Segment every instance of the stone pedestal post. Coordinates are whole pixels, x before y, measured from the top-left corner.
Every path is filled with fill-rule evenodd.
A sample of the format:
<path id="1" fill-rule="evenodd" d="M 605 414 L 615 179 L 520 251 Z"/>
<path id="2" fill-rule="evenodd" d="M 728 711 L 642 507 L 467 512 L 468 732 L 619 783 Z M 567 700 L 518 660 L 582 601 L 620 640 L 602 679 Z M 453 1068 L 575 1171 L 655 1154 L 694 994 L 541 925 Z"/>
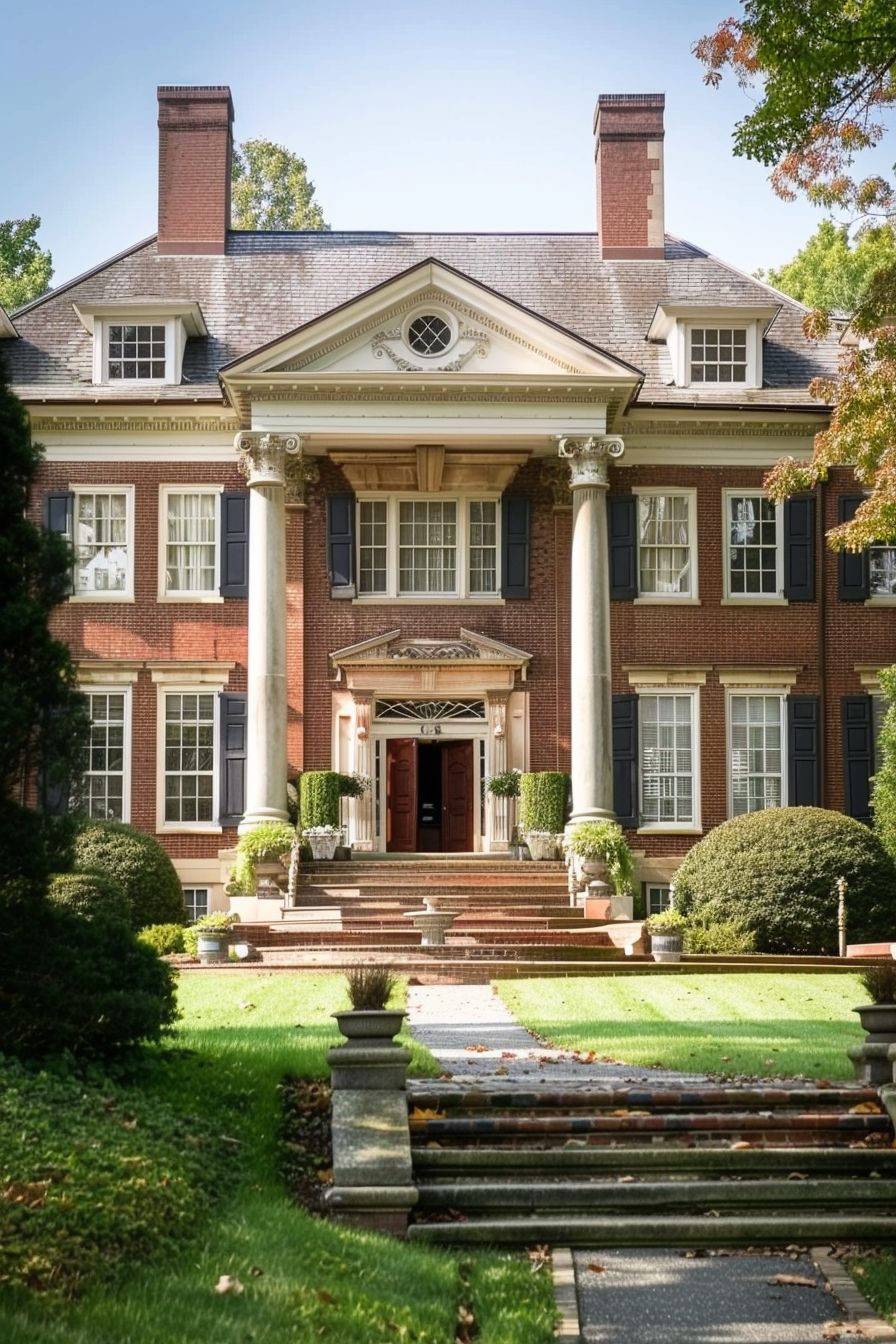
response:
<path id="1" fill-rule="evenodd" d="M 593 819 L 615 819 L 613 804 L 610 617 L 606 496 L 608 484 L 607 467 L 609 459 L 621 457 L 624 447 L 621 439 L 594 436 L 586 438 L 559 438 L 559 456 L 569 462 L 573 506 L 571 571 L 571 745 L 572 813 L 570 824 Z"/>
<path id="2" fill-rule="evenodd" d="M 285 455 L 300 453 L 299 437 L 251 431 L 238 434 L 234 442 L 250 491 L 249 530 L 248 666 L 246 811 L 238 829 L 242 833 L 268 821 L 287 821 L 287 738 L 285 520 Z"/>

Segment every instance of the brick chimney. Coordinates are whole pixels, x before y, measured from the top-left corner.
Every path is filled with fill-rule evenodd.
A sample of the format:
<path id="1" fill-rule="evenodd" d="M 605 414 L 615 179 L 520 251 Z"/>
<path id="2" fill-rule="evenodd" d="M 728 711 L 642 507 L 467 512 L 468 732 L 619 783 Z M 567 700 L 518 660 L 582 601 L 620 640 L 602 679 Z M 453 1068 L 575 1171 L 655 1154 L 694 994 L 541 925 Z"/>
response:
<path id="1" fill-rule="evenodd" d="M 600 95 L 595 111 L 594 123 L 599 243 L 602 259 L 662 259 L 664 255 L 664 205 L 663 182 L 664 94 Z"/>
<path id="2" fill-rule="evenodd" d="M 157 91 L 159 108 L 159 188 L 158 253 L 163 254 L 224 254 L 230 221 L 233 106 L 228 86 L 160 86 Z"/>

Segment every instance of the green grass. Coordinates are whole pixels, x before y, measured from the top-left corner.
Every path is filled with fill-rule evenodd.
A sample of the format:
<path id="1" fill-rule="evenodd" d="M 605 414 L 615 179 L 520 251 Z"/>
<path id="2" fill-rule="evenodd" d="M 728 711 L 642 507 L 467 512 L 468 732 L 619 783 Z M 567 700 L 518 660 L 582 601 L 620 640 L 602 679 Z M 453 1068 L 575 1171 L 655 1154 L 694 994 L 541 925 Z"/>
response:
<path id="1" fill-rule="evenodd" d="M 609 1057 L 627 1063 L 714 1074 L 741 1074 L 761 1077 L 802 1075 L 820 1079 L 843 1079 L 853 1077 L 846 1049 L 864 1038 L 857 1018 L 850 1009 L 868 999 L 856 975 L 758 974 L 657 975 L 501 981 L 495 987 L 506 1004 L 525 1025 L 552 1045 Z"/>
<path id="2" fill-rule="evenodd" d="M 896 1250 L 873 1250 L 849 1260 L 847 1266 L 861 1292 L 865 1295 L 877 1312 L 892 1325 L 896 1325 Z"/>
<path id="3" fill-rule="evenodd" d="M 179 990 L 183 1014 L 174 1052 L 151 1052 L 148 1061 L 133 1071 L 129 1086 L 158 1096 L 172 1108 L 240 1142 L 232 1176 L 213 1215 L 177 1253 L 151 1266 L 131 1265 L 128 1277 L 72 1303 L 7 1291 L 0 1295 L 0 1335 L 6 1344 L 236 1344 L 289 1344 L 320 1339 L 329 1344 L 451 1344 L 463 1278 L 457 1255 L 407 1245 L 314 1219 L 290 1203 L 277 1174 L 278 1083 L 285 1073 L 313 1077 L 325 1075 L 325 1050 L 338 1039 L 329 1013 L 345 1004 L 341 976 L 230 973 L 182 975 Z M 552 1338 L 553 1296 L 547 1274 L 532 1275 L 525 1260 L 478 1254 L 463 1275 L 472 1285 L 472 1304 L 482 1324 L 477 1344 L 546 1344 Z M 244 1286 L 242 1294 L 216 1294 L 213 1288 L 221 1275 L 230 1275 Z M 427 1052 L 414 1045 L 414 1070 L 431 1074 L 439 1069 Z"/>

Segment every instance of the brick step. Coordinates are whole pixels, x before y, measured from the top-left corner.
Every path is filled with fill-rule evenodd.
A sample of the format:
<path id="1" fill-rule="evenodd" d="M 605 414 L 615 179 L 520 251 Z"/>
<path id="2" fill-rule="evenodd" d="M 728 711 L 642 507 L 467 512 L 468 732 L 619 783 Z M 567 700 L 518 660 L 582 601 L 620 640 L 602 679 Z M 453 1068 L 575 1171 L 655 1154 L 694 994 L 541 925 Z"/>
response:
<path id="1" fill-rule="evenodd" d="M 470 1180 L 418 1183 L 419 1197 L 415 1215 L 454 1210 L 470 1215 L 598 1213 L 602 1216 L 627 1213 L 686 1214 L 701 1217 L 719 1213 L 798 1210 L 859 1214 L 864 1210 L 896 1214 L 896 1181 L 865 1177 L 795 1180 L 774 1176 L 743 1180 L 636 1180 L 625 1184 L 611 1178 L 586 1180 Z"/>
<path id="2" fill-rule="evenodd" d="M 369 855 L 345 861 L 308 861 L 302 863 L 302 873 L 329 874 L 335 871 L 353 873 L 369 873 L 373 875 L 412 873 L 435 875 L 440 873 L 509 874 L 527 871 L 546 877 L 559 874 L 565 876 L 566 866 L 562 861 L 522 861 L 495 854 L 474 854 L 457 856 L 436 853 L 409 857 L 394 855 Z"/>
<path id="3" fill-rule="evenodd" d="M 449 894 L 444 897 L 433 898 L 437 909 L 449 909 L 457 911 L 459 918 L 481 918 L 500 913 L 514 914 L 520 917 L 569 917 L 570 907 L 567 901 L 543 901 L 526 894 L 512 899 L 506 895 L 478 898 Z M 423 898 L 419 893 L 404 899 L 366 897 L 335 892 L 327 896 L 320 895 L 308 896 L 301 894 L 296 907 L 283 907 L 284 918 L 288 918 L 292 909 L 301 911 L 320 908 L 337 909 L 346 914 L 364 914 L 373 913 L 397 917 L 423 908 Z"/>
<path id="4" fill-rule="evenodd" d="M 549 1147 L 540 1149 L 456 1147 L 415 1148 L 412 1155 L 416 1180 L 449 1180 L 457 1176 L 481 1182 L 543 1177 L 589 1180 L 604 1178 L 616 1180 L 623 1175 L 649 1180 L 667 1176 L 680 1180 L 784 1176 L 873 1178 L 896 1180 L 896 1149 L 885 1147 L 870 1149 L 860 1147 L 764 1148 L 697 1147 L 692 1149 L 652 1142 L 644 1147 L 633 1145 L 622 1149 L 603 1146 Z"/>
<path id="5" fill-rule="evenodd" d="M 585 1110 L 596 1112 L 628 1108 L 667 1114 L 684 1111 L 690 1113 L 727 1110 L 768 1112 L 782 1109 L 847 1111 L 858 1105 L 874 1105 L 881 1115 L 885 1115 L 877 1089 L 859 1084 L 822 1088 L 802 1083 L 774 1086 L 701 1086 L 667 1087 L 623 1086 L 555 1088 L 486 1088 L 411 1082 L 408 1087 L 409 1104 L 416 1108 L 455 1113 L 462 1112 L 490 1116 L 496 1113 L 570 1111 Z"/>
<path id="6" fill-rule="evenodd" d="M 729 1112 L 706 1113 L 543 1115 L 453 1117 L 427 1120 L 411 1124 L 412 1145 L 446 1141 L 454 1144 L 487 1145 L 516 1144 L 536 1146 L 577 1140 L 623 1144 L 651 1137 L 662 1141 L 690 1144 L 705 1142 L 755 1142 L 763 1144 L 790 1145 L 850 1143 L 879 1136 L 881 1143 L 892 1139 L 892 1127 L 888 1116 L 841 1113 L 745 1113 Z"/>
<path id="7" fill-rule="evenodd" d="M 717 1218 L 667 1215 L 605 1217 L 588 1215 L 532 1216 L 481 1218 L 448 1222 L 412 1223 L 407 1232 L 408 1240 L 450 1246 L 491 1244 L 520 1245 L 546 1244 L 589 1247 L 670 1247 L 816 1245 L 836 1241 L 861 1241 L 871 1245 L 896 1241 L 896 1216 L 879 1213 L 805 1213 L 795 1209 L 780 1212 L 769 1210 L 760 1215 L 730 1215 Z"/>
<path id="8" fill-rule="evenodd" d="M 512 907 L 519 904 L 527 904 L 535 908 L 550 907 L 562 911 L 571 909 L 567 891 L 546 892 L 531 888 L 524 889 L 488 888 L 437 890 L 410 885 L 405 891 L 387 886 L 375 889 L 364 885 L 341 886 L 330 884 L 325 886 L 299 887 L 297 905 L 304 906 L 317 902 L 331 905 L 335 903 L 382 904 L 385 908 L 404 909 L 420 908 L 425 900 L 432 901 L 445 908 L 454 904 L 462 908 L 479 908 L 493 906 Z"/>
<path id="9" fill-rule="evenodd" d="M 554 944 L 541 945 L 530 943 L 496 946 L 471 942 L 467 945 L 455 943 L 422 948 L 419 935 L 402 943 L 390 935 L 378 939 L 369 933 L 351 934 L 333 931 L 311 932 L 292 936 L 289 946 L 280 946 L 276 942 L 255 944 L 264 962 L 272 964 L 293 964 L 293 959 L 300 963 L 305 951 L 313 948 L 331 952 L 337 960 L 340 948 L 351 947 L 367 950 L 380 961 L 395 962 L 394 969 L 400 973 L 410 974 L 418 966 L 428 969 L 434 961 L 444 961 L 461 967 L 478 960 L 505 976 L 518 958 L 522 958 L 532 974 L 540 974 L 544 963 L 562 965 L 564 973 L 569 974 L 571 966 L 587 968 L 595 961 L 631 962 L 632 958 L 611 944 L 580 947 L 558 947 Z M 559 952 L 565 954 L 561 964 L 556 961 Z M 641 964 L 652 965 L 648 957 Z"/>

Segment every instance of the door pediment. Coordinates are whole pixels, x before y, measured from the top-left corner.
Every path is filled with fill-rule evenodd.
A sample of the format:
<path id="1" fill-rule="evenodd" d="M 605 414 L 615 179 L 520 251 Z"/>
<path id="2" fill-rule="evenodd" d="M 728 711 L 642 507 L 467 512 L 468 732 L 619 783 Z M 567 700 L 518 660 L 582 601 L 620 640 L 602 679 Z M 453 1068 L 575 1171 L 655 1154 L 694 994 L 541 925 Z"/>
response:
<path id="1" fill-rule="evenodd" d="M 437 694 L 456 696 L 482 695 L 492 692 L 507 692 L 513 689 L 517 673 L 523 681 L 532 655 L 489 637 L 461 628 L 458 636 L 439 639 L 402 638 L 401 630 L 397 629 L 333 652 L 329 655 L 340 680 L 344 679 L 347 689 L 364 693 L 397 694 L 422 697 Z"/>

